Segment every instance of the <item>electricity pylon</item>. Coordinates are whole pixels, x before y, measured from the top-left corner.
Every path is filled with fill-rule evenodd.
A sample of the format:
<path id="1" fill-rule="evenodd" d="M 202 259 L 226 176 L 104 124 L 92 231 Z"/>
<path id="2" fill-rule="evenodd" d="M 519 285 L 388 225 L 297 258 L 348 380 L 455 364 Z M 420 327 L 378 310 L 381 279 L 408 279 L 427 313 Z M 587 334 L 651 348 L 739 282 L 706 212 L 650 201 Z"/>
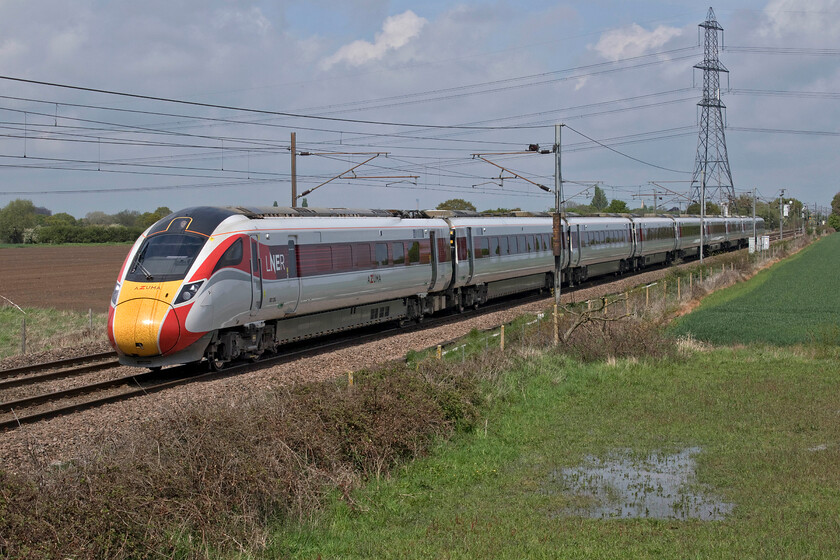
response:
<path id="1" fill-rule="evenodd" d="M 707 200 L 719 200 L 724 207 L 734 200 L 735 192 L 728 157 L 725 139 L 723 115 L 724 104 L 721 100 L 720 87 L 720 72 L 730 72 L 718 59 L 718 32 L 723 38 L 723 29 L 716 20 L 713 10 L 710 6 L 706 20 L 698 26 L 705 30 L 704 51 L 704 60 L 693 67 L 703 71 L 703 96 L 698 105 L 700 109 L 700 126 L 696 157 L 691 186 L 691 200 L 700 202 L 703 190 Z"/>

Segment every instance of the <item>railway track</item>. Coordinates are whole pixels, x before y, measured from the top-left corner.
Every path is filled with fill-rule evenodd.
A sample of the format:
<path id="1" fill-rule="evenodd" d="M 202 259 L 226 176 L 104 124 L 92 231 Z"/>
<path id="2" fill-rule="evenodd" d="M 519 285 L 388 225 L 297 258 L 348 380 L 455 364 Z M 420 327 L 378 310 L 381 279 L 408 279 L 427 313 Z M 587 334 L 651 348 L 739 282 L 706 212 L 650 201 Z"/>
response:
<path id="1" fill-rule="evenodd" d="M 0 371 L 0 391 L 8 388 L 35 384 L 55 379 L 75 376 L 111 368 L 118 367 L 119 363 L 115 352 L 105 352 L 35 364 Z"/>
<path id="2" fill-rule="evenodd" d="M 363 329 L 324 339 L 317 339 L 288 346 L 281 353 L 263 358 L 257 362 L 234 364 L 220 371 L 206 371 L 206 364 L 168 368 L 158 371 L 150 371 L 117 376 L 67 389 L 40 392 L 32 395 L 6 400 L 3 394 L 13 388 L 33 387 L 61 378 L 76 377 L 120 367 L 115 354 L 111 352 L 22 367 L 0 372 L 0 430 L 9 430 L 24 425 L 161 391 L 184 384 L 229 376 L 261 368 L 270 367 L 319 353 L 415 330 L 441 326 L 447 323 L 498 311 L 509 307 L 512 301 L 522 304 L 547 298 L 544 294 L 501 299 L 478 309 L 426 318 L 421 324 L 404 327 L 394 326 L 377 330 Z M 572 291 L 609 283 L 614 280 L 610 277 L 599 277 L 576 286 Z M 792 232 L 785 232 L 785 237 L 794 237 Z"/>
<path id="3" fill-rule="evenodd" d="M 277 365 L 323 352 L 392 336 L 397 333 L 404 333 L 443 325 L 447 323 L 498 311 L 511 305 L 511 300 L 507 299 L 474 310 L 428 318 L 420 324 L 403 327 L 394 326 L 384 329 L 364 329 L 329 338 L 292 345 L 280 353 L 263 358 L 256 362 L 237 363 L 218 371 L 207 371 L 206 364 L 175 367 L 118 376 L 61 390 L 38 392 L 32 395 L 6 400 L 7 389 L 36 387 L 48 381 L 121 367 L 113 353 L 83 357 L 46 364 L 39 364 L 0 372 L 0 404 L 0 430 L 7 431 L 25 425 L 161 391 L 189 383 L 220 378 Z M 67 364 L 103 358 L 108 361 L 45 372 Z M 545 297 L 532 295 L 525 298 L 516 298 L 517 305 Z"/>
<path id="4" fill-rule="evenodd" d="M 784 230 L 783 234 L 782 239 L 791 239 L 802 235 L 802 231 L 798 229 L 791 229 L 787 230 Z M 780 234 L 778 230 L 771 232 L 764 233 L 769 236 L 771 242 L 775 242 L 780 240 Z"/>

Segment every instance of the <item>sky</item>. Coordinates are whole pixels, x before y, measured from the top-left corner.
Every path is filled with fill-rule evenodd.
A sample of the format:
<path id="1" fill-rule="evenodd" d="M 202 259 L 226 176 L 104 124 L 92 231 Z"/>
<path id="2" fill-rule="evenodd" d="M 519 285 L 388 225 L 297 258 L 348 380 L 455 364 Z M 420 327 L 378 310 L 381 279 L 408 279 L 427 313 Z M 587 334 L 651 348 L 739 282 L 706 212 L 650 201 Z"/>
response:
<path id="1" fill-rule="evenodd" d="M 682 0 L 530 2 L 511 1 L 249 0 L 118 1 L 0 0 L 0 208 L 20 197 L 52 211 L 83 217 L 89 212 L 152 211 L 158 207 L 291 205 L 291 134 L 295 133 L 297 190 L 312 207 L 428 209 L 449 198 L 464 198 L 480 210 L 502 208 L 544 211 L 554 206 L 555 155 L 527 151 L 530 144 L 551 150 L 559 123 L 564 199 L 587 204 L 596 186 L 631 206 L 685 206 L 697 155 L 703 72 L 693 67 L 704 59 L 700 25 L 710 6 Z M 720 74 L 726 145 L 736 195 L 757 191 L 759 198 L 792 197 L 826 207 L 840 188 L 840 0 L 771 0 L 734 2 L 712 7 L 721 27 L 719 59 L 729 72 Z"/>

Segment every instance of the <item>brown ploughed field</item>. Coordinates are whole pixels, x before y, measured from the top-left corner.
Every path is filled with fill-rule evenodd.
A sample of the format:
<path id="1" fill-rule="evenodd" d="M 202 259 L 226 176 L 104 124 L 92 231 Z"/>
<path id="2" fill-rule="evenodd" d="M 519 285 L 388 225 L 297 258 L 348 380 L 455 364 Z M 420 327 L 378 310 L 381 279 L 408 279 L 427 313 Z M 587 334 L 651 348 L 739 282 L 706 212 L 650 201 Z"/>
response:
<path id="1" fill-rule="evenodd" d="M 95 313 L 107 313 L 114 286 L 123 262 L 132 246 L 125 245 L 77 246 L 29 246 L 18 248 L 0 248 L 0 295 L 23 307 L 54 308 L 60 310 L 72 310 L 84 312 L 91 308 Z"/>

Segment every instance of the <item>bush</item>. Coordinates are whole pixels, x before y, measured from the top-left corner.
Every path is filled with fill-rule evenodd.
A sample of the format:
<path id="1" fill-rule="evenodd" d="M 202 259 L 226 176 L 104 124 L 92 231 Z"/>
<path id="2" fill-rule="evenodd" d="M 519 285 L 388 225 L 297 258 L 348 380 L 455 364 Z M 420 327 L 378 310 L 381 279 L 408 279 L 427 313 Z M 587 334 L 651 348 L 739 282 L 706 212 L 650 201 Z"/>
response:
<path id="1" fill-rule="evenodd" d="M 336 490 L 352 504 L 350 490 L 366 478 L 385 476 L 394 466 L 425 453 L 436 438 L 475 423 L 476 383 L 441 364 L 427 364 L 415 370 L 400 366 L 356 374 L 357 384 L 351 387 L 333 382 L 302 384 L 277 390 L 249 400 L 177 410 L 121 438 L 102 442 L 80 459 L 58 467 L 43 467 L 23 476 L 0 472 L 0 556 L 7 558 L 125 558 L 170 557 L 187 545 L 187 556 L 201 557 L 213 550 L 239 549 L 241 542 L 257 550 L 264 541 L 266 520 L 280 516 L 305 516 Z"/>

